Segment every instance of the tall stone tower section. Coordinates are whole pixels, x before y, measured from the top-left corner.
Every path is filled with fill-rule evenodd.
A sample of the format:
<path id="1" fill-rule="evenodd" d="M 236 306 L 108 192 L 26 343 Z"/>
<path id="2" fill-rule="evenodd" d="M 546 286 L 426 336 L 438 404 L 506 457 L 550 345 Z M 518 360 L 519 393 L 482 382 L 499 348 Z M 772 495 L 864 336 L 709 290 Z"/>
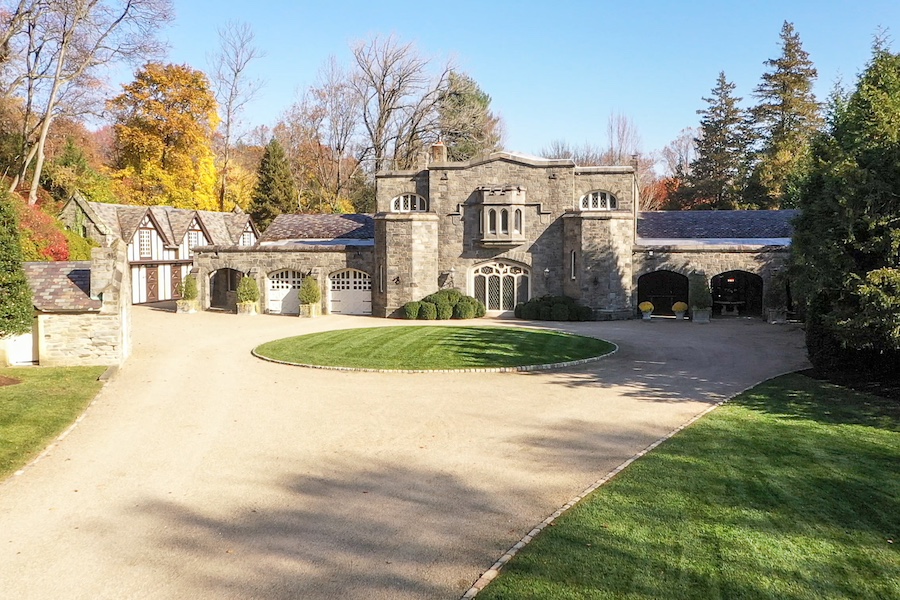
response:
<path id="1" fill-rule="evenodd" d="M 630 318 L 634 313 L 632 252 L 635 239 L 635 220 L 637 215 L 638 193 L 635 169 L 631 167 L 579 167 L 575 173 L 575 210 L 567 212 L 563 217 L 564 228 L 564 293 L 593 308 L 598 320 Z"/>
<path id="2" fill-rule="evenodd" d="M 376 178 L 376 200 L 378 211 L 375 216 L 375 269 L 372 294 L 374 316 L 393 317 L 402 316 L 402 307 L 408 302 L 420 299 L 438 290 L 438 215 L 429 210 L 428 171 L 380 173 Z"/>

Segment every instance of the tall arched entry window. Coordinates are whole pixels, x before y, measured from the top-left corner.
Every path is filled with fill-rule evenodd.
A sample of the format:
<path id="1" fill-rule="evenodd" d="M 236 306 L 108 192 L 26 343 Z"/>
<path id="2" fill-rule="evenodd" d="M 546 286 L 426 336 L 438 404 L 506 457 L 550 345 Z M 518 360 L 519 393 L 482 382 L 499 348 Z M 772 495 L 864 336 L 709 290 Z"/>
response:
<path id="1" fill-rule="evenodd" d="M 530 297 L 531 272 L 527 267 L 518 264 L 498 261 L 475 266 L 472 270 L 471 279 L 472 288 L 474 297 L 484 303 L 488 311 L 512 311 L 517 303 L 526 302 Z"/>

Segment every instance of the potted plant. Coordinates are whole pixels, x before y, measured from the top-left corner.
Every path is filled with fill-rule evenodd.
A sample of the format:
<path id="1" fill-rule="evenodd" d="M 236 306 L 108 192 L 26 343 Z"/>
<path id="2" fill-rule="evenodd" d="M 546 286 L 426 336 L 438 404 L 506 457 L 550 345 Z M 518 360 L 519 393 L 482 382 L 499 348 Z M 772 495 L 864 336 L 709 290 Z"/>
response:
<path id="1" fill-rule="evenodd" d="M 176 313 L 196 313 L 199 309 L 199 303 L 198 301 L 199 293 L 195 275 L 188 275 L 178 286 L 178 292 L 180 299 L 176 301 Z"/>
<path id="2" fill-rule="evenodd" d="M 258 313 L 257 306 L 259 298 L 259 289 L 255 279 L 244 275 L 239 282 L 237 289 L 237 314 L 250 315 L 254 315 Z"/>
<path id="3" fill-rule="evenodd" d="M 704 273 L 694 273 L 689 276 L 689 303 L 691 308 L 692 320 L 696 323 L 709 323 L 711 314 L 712 304 L 712 296 L 709 285 L 709 281 Z"/>
<path id="4" fill-rule="evenodd" d="M 644 301 L 637 306 L 642 313 L 642 320 L 650 320 L 652 313 L 654 309 L 654 305 L 648 301 Z"/>
<path id="5" fill-rule="evenodd" d="M 676 317 L 676 319 L 680 320 L 684 319 L 685 314 L 688 309 L 687 303 L 680 301 L 673 303 L 672 310 Z"/>
<path id="6" fill-rule="evenodd" d="M 787 288 L 787 282 L 783 272 L 777 272 L 772 277 L 766 287 L 764 298 L 767 312 L 767 321 L 771 324 L 782 324 L 787 322 L 787 305 L 788 301 Z"/>
<path id="7" fill-rule="evenodd" d="M 321 294 L 318 282 L 315 277 L 310 276 L 302 278 L 300 289 L 298 294 L 300 306 L 300 317 L 317 317 L 321 315 Z"/>

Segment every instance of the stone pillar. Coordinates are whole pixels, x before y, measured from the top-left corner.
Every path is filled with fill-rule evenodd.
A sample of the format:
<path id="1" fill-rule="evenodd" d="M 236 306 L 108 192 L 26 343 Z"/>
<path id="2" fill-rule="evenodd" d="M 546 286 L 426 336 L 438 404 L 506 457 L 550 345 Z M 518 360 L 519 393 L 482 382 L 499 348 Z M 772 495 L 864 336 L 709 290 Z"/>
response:
<path id="1" fill-rule="evenodd" d="M 399 311 L 406 302 L 419 299 L 438 290 L 438 215 L 431 213 L 380 213 L 375 216 L 375 272 L 373 276 L 373 315 L 382 317 L 399 316 Z"/>

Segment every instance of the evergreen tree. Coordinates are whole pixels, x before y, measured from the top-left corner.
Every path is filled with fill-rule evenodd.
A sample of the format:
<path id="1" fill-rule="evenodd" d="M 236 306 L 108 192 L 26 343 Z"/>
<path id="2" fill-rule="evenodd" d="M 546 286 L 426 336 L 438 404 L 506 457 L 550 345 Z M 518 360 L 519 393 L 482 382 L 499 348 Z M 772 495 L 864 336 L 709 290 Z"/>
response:
<path id="1" fill-rule="evenodd" d="M 700 135 L 696 140 L 696 158 L 691 164 L 691 173 L 682 189 L 677 194 L 679 204 L 684 208 L 734 209 L 738 207 L 746 169 L 748 149 L 745 112 L 739 105 L 741 99 L 733 96 L 735 85 L 727 81 L 724 71 L 720 72 L 711 97 L 702 99 L 709 105 L 697 112 L 701 115 Z"/>
<path id="2" fill-rule="evenodd" d="M 462 73 L 450 72 L 446 87 L 439 97 L 437 105 L 441 140 L 446 144 L 449 161 L 464 161 L 496 150 L 500 143 L 500 120 L 489 111 L 491 99 L 472 78 Z"/>
<path id="3" fill-rule="evenodd" d="M 836 98 L 831 109 L 827 131 L 812 141 L 810 172 L 799 190 L 798 203 L 803 212 L 795 224 L 793 258 L 803 293 L 809 298 L 807 340 L 811 358 L 817 366 L 831 368 L 838 366 L 857 368 L 880 364 L 895 369 L 900 362 L 900 57 L 876 43 L 871 61 L 859 79 L 856 89 L 848 99 Z"/>
<path id="4" fill-rule="evenodd" d="M 253 192 L 249 212 L 260 229 L 265 229 L 278 214 L 298 212 L 298 194 L 283 147 L 274 137 L 266 147 L 259 166 L 257 183 Z"/>
<path id="5" fill-rule="evenodd" d="M 777 208 L 782 206 L 789 180 L 797 176 L 807 163 L 810 140 L 822 125 L 820 106 L 811 90 L 818 73 L 804 50 L 792 24 L 785 21 L 781 31 L 782 52 L 780 58 L 767 60 L 765 64 L 770 70 L 764 74 L 754 93 L 759 102 L 750 112 L 759 145 L 759 149 L 746 198 L 748 202 L 761 208 Z"/>
<path id="6" fill-rule="evenodd" d="M 31 331 L 34 311 L 31 291 L 22 268 L 22 254 L 19 239 L 19 229 L 16 211 L 8 196 L 0 198 L 0 338 L 25 333 Z"/>

